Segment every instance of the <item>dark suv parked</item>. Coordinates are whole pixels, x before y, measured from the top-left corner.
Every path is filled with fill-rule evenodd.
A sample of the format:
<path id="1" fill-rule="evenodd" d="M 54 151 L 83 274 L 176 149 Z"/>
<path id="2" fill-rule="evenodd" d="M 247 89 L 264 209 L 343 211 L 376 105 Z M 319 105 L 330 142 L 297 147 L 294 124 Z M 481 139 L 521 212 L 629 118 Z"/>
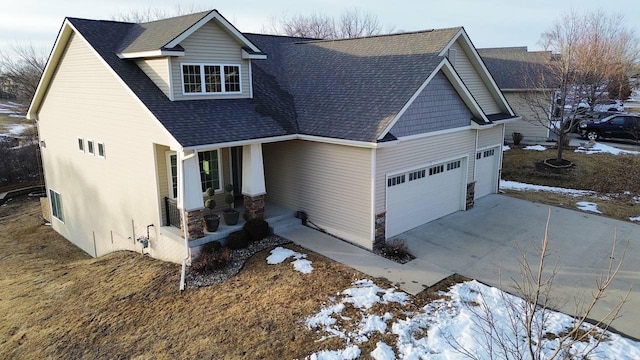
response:
<path id="1" fill-rule="evenodd" d="M 640 116 L 628 114 L 616 114 L 604 118 L 598 121 L 589 121 L 581 122 L 579 126 L 580 134 L 585 138 L 592 140 L 597 140 L 601 138 L 615 138 L 640 140 Z"/>

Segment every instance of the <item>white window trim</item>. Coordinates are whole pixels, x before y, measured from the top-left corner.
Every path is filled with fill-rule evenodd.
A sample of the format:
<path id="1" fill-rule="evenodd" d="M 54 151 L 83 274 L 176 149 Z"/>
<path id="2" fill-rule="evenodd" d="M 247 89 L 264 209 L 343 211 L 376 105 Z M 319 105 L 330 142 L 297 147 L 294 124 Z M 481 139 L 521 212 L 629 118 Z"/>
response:
<path id="1" fill-rule="evenodd" d="M 232 95 L 242 94 L 243 90 L 242 85 L 242 68 L 241 64 L 217 63 L 180 63 L 181 83 L 182 96 L 190 96 L 217 95 L 234 94 Z M 184 66 L 200 66 L 200 70 L 201 92 L 185 92 L 184 81 Z M 204 66 L 220 66 L 221 92 L 206 92 Z M 224 67 L 226 66 L 233 66 L 238 67 L 239 77 L 239 91 L 235 91 L 233 92 L 225 90 L 225 78 Z"/>
<path id="2" fill-rule="evenodd" d="M 104 159 L 106 156 L 106 148 L 105 150 L 104 142 L 97 142 L 96 144 L 97 152 L 96 150 L 96 155 L 100 158 Z M 102 155 L 100 155 L 100 147 L 102 147 Z"/>
<path id="3" fill-rule="evenodd" d="M 84 138 L 80 136 L 77 137 L 76 146 L 80 145 L 79 144 L 79 141 L 83 142 L 82 143 L 82 149 L 78 148 L 78 151 L 82 153 L 86 153 L 86 149 L 85 142 Z"/>
<path id="4" fill-rule="evenodd" d="M 52 192 L 58 195 L 58 197 L 62 203 L 61 194 L 55 190 L 51 188 L 49 188 L 49 193 L 47 194 L 49 197 L 49 202 L 51 214 L 51 217 L 59 221 L 59 222 L 64 224 L 64 211 L 62 206 L 60 207 L 62 214 L 62 219 L 61 219 L 54 215 L 54 211 L 53 208 L 54 202 L 52 198 Z"/>
<path id="5" fill-rule="evenodd" d="M 86 142 L 87 153 L 93 155 L 95 155 L 96 151 L 96 143 L 91 139 L 87 139 Z M 92 145 L 90 150 L 89 143 L 93 144 Z"/>

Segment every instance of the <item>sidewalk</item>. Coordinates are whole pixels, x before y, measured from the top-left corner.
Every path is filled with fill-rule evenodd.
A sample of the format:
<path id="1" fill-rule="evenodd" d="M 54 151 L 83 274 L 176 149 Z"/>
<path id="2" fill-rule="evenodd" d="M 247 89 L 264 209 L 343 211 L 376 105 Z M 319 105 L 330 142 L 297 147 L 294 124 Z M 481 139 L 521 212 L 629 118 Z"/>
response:
<path id="1" fill-rule="evenodd" d="M 421 292 L 426 288 L 449 276 L 453 273 L 433 264 L 417 258 L 406 264 L 400 264 L 348 243 L 302 225 L 296 225 L 277 234 L 303 247 L 346 265 L 373 277 L 384 277 L 404 291 L 414 295 Z"/>

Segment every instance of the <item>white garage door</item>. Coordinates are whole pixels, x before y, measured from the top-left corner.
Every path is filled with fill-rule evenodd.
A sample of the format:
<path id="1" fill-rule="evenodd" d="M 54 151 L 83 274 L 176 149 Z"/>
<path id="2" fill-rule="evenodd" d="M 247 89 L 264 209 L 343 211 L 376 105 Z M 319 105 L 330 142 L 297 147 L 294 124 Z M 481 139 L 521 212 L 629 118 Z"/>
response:
<path id="1" fill-rule="evenodd" d="M 464 186 L 466 167 L 464 158 L 393 175 L 387 177 L 387 193 L 386 236 L 391 237 L 448 214 L 463 209 L 466 191 Z"/>
<path id="2" fill-rule="evenodd" d="M 483 196 L 497 192 L 498 158 L 499 160 L 499 147 L 484 150 L 478 151 L 476 155 L 476 173 L 475 196 L 475 200 Z"/>

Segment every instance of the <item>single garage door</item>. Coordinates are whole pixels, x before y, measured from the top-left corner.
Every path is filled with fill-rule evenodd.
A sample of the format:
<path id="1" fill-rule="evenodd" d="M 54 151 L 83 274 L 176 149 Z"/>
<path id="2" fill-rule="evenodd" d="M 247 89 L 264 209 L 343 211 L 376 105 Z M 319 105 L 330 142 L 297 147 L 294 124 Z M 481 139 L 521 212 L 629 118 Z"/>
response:
<path id="1" fill-rule="evenodd" d="M 475 196 L 475 200 L 483 196 L 497 192 L 498 161 L 499 157 L 499 147 L 478 151 L 476 154 L 476 173 Z"/>
<path id="2" fill-rule="evenodd" d="M 448 214 L 463 209 L 465 196 L 465 174 L 467 169 L 464 158 L 413 170 L 400 174 L 396 174 L 387 177 L 387 192 L 386 236 L 391 237 Z"/>

